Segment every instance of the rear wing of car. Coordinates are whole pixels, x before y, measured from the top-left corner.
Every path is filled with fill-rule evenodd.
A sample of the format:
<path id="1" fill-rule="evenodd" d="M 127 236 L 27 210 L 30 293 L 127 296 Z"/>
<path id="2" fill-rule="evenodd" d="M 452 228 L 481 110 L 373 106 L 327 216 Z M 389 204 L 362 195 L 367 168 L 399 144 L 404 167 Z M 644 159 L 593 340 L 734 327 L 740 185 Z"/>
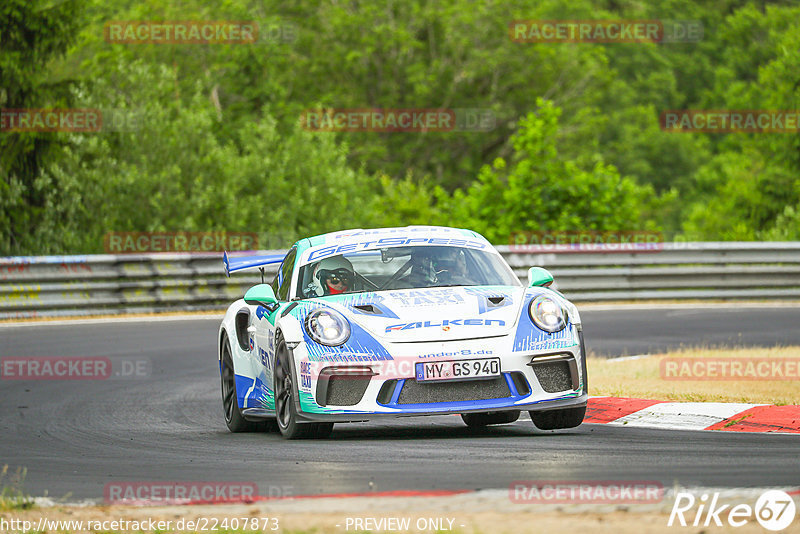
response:
<path id="1" fill-rule="evenodd" d="M 231 273 L 257 268 L 261 270 L 263 279 L 263 267 L 273 264 L 280 264 L 283 260 L 286 254 L 253 256 L 249 256 L 230 258 L 225 251 L 223 255 L 223 260 L 226 276 L 230 277 Z"/>

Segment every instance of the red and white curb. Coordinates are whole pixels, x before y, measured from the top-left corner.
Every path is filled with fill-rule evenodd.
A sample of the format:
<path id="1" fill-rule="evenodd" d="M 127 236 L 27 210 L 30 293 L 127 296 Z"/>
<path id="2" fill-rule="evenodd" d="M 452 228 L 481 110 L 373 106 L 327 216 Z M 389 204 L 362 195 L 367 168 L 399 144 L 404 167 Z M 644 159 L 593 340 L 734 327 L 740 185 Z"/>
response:
<path id="1" fill-rule="evenodd" d="M 589 399 L 585 423 L 602 423 L 616 425 L 684 430 L 713 430 L 747 432 L 794 433 L 800 434 L 800 406 L 794 405 L 780 406 L 760 404 L 692 402 L 673 402 L 628 398 L 606 397 L 593 397 Z"/>

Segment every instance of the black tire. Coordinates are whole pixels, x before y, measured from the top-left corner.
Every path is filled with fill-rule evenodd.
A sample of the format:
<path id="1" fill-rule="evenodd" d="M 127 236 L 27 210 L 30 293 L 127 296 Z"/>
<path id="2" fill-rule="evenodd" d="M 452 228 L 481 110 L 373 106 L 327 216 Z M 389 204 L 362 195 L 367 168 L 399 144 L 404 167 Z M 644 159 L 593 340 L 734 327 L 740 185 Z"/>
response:
<path id="1" fill-rule="evenodd" d="M 296 392 L 290 360 L 291 355 L 283 339 L 279 338 L 276 344 L 276 357 L 274 375 L 275 408 L 276 412 L 278 429 L 284 438 L 289 439 L 322 438 L 328 437 L 333 429 L 334 423 L 308 423 L 299 421 L 295 404 L 295 396 Z"/>
<path id="2" fill-rule="evenodd" d="M 266 428 L 266 423 L 258 421 L 250 421 L 244 418 L 238 403 L 238 397 L 236 389 L 234 369 L 228 340 L 225 336 L 222 347 L 221 386 L 223 409 L 226 425 L 231 432 L 250 432 L 261 431 Z"/>
<path id="3" fill-rule="evenodd" d="M 582 330 L 579 334 L 580 343 L 582 360 L 581 367 L 583 379 L 583 387 L 582 394 L 588 394 L 588 384 L 587 361 L 587 354 L 585 342 Z"/>
<path id="4" fill-rule="evenodd" d="M 586 411 L 586 406 L 581 407 L 544 411 L 530 411 L 529 413 L 534 425 L 541 430 L 554 430 L 578 427 L 583 421 Z M 587 353 L 582 330 L 579 334 L 581 353 L 581 368 L 583 380 L 583 384 L 582 395 L 588 395 Z"/>
<path id="5" fill-rule="evenodd" d="M 586 406 L 579 407 L 544 411 L 530 411 L 529 413 L 534 425 L 541 430 L 554 430 L 578 427 L 583 421 L 586 410 Z"/>
<path id="6" fill-rule="evenodd" d="M 488 425 L 507 424 L 517 421 L 520 415 L 520 410 L 513 410 L 511 411 L 461 414 L 462 419 L 468 427 L 484 427 Z"/>

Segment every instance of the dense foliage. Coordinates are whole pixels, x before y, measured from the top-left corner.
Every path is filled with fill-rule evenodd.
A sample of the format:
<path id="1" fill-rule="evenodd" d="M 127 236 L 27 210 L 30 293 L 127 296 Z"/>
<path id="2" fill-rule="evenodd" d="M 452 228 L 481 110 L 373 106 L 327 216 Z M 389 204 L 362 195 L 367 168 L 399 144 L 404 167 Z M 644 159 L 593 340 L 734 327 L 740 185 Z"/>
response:
<path id="1" fill-rule="evenodd" d="M 171 7 L 158 0 L 5 0 L 0 7 L 0 108 L 101 108 L 132 118 L 126 127 L 98 132 L 0 132 L 0 255 L 101 252 L 106 231 L 257 231 L 268 248 L 284 247 L 300 236 L 348 227 L 436 223 L 472 227 L 499 244 L 516 232 L 540 230 L 657 230 L 698 240 L 800 240 L 800 137 L 795 133 L 674 133 L 661 130 L 658 115 L 667 109 L 800 109 L 800 8 L 794 2 L 754 0 L 669 0 L 651 3 L 611 0 L 542 1 L 392 0 L 333 2 L 258 0 L 186 0 Z M 518 43 L 509 39 L 508 24 L 514 19 L 648 19 L 702 21 L 702 40 L 682 43 Z M 497 119 L 489 130 L 437 132 L 322 132 L 305 129 L 300 120 L 304 110 L 321 108 L 436 108 L 485 110 Z M 109 21 L 188 21 L 256 21 L 263 33 L 254 44 L 116 44 L 105 41 L 103 27 Z"/>

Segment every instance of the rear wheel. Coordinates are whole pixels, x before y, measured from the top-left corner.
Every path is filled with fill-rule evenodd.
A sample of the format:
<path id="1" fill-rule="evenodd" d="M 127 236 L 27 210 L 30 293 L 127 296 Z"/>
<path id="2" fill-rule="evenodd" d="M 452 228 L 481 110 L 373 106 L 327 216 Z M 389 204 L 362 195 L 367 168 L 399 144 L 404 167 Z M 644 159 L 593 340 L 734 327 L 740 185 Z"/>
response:
<path id="1" fill-rule="evenodd" d="M 227 426 L 231 432 L 251 432 L 264 430 L 267 425 L 263 422 L 257 422 L 246 420 L 243 416 L 240 408 L 238 404 L 238 397 L 236 389 L 235 374 L 228 339 L 223 339 L 221 375 L 221 388 L 225 421 Z"/>
<path id="2" fill-rule="evenodd" d="M 333 429 L 334 423 L 312 423 L 300 422 L 298 416 L 295 404 L 295 397 L 294 376 L 291 368 L 289 351 L 283 339 L 279 339 L 276 345 L 276 358 L 274 376 L 275 406 L 278 429 L 285 439 L 322 438 L 328 437 Z"/>
<path id="3" fill-rule="evenodd" d="M 553 430 L 577 427 L 581 424 L 584 418 L 586 410 L 586 406 L 545 411 L 529 411 L 531 419 L 536 427 L 542 430 Z"/>
<path id="4" fill-rule="evenodd" d="M 469 427 L 484 427 L 488 425 L 505 424 L 514 422 L 519 419 L 520 413 L 519 409 L 514 411 L 494 412 L 460 414 L 465 424 Z"/>

